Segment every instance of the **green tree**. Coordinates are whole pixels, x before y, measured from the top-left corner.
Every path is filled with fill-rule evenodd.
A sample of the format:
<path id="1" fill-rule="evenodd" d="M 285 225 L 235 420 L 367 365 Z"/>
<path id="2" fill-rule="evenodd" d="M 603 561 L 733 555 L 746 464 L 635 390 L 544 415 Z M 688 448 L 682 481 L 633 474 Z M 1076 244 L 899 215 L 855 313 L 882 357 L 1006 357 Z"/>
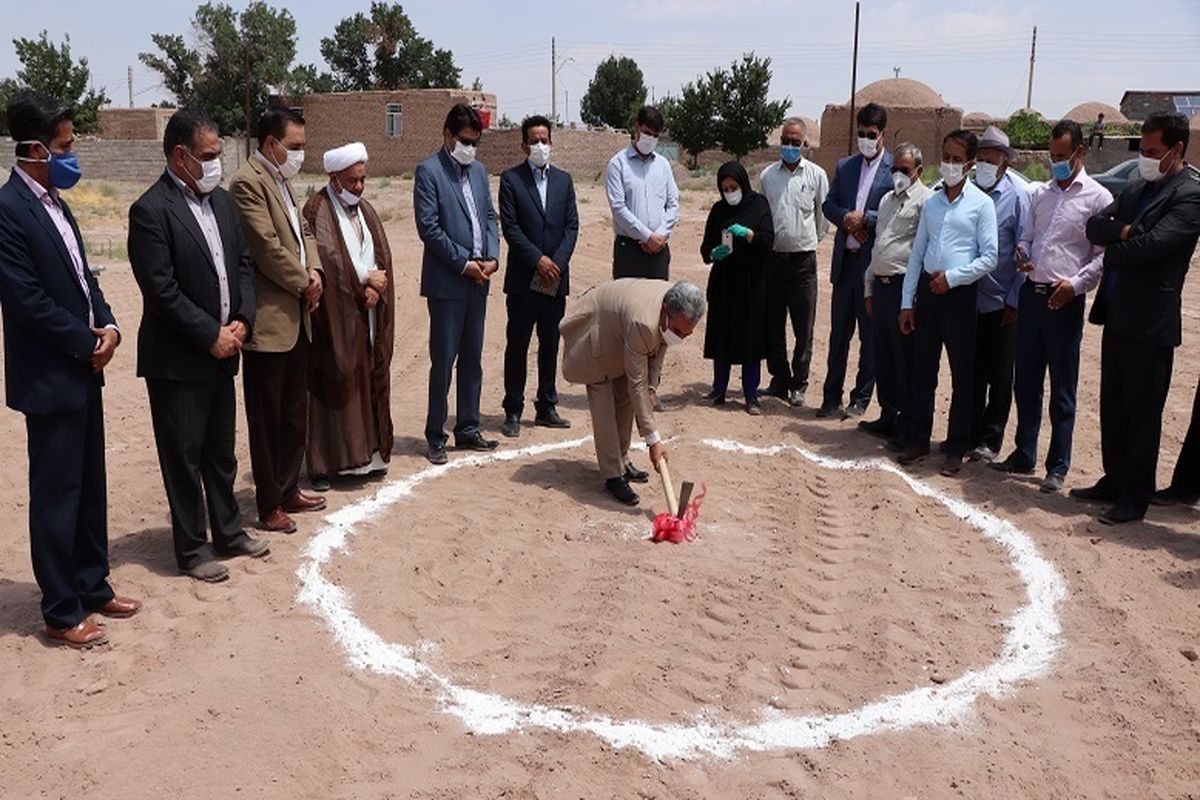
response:
<path id="1" fill-rule="evenodd" d="M 716 109 L 710 82 L 706 76 L 684 85 L 679 97 L 667 96 L 658 104 L 671 138 L 690 156 L 690 166 L 695 169 L 698 155 L 705 150 L 715 147 L 719 142 L 715 125 Z"/>
<path id="2" fill-rule="evenodd" d="M 750 53 L 732 65 L 729 71 L 717 70 L 708 75 L 708 89 L 713 100 L 715 134 L 723 149 L 740 160 L 751 152 L 766 146 L 768 133 L 783 123 L 791 100 L 768 101 L 772 73 L 769 58 L 758 58 Z"/>
<path id="3" fill-rule="evenodd" d="M 1031 149 L 1044 150 L 1048 147 L 1053 126 L 1035 111 L 1023 110 L 1013 114 L 1003 126 L 1003 130 L 1008 136 L 1012 147 L 1019 149 Z"/>
<path id="4" fill-rule="evenodd" d="M 15 82 L 9 78 L 0 83 L 0 94 L 6 105 L 13 92 L 20 88 L 29 88 L 56 98 L 75 109 L 74 126 L 79 133 L 93 133 L 99 128 L 98 110 L 110 102 L 103 87 L 98 91 L 90 87 L 91 75 L 87 57 L 80 58 L 77 63 L 72 57 L 69 34 L 59 46 L 51 42 L 46 31 L 42 31 L 37 39 L 13 38 L 16 55 L 23 68 L 17 71 Z M 7 130 L 6 119 L 2 125 Z"/>
<path id="5" fill-rule="evenodd" d="M 162 77 L 163 88 L 170 92 L 180 106 L 187 106 L 192 102 L 194 91 L 194 79 L 200 71 L 200 57 L 196 52 L 187 46 L 182 36 L 173 34 L 152 34 L 151 38 L 162 54 L 139 52 L 138 58 L 145 66 L 159 73 Z"/>
<path id="6" fill-rule="evenodd" d="M 372 2 L 369 15 L 361 13 L 342 19 L 335 28 L 332 36 L 321 39 L 321 53 L 332 70 L 334 83 L 340 91 L 361 91 L 370 89 L 435 88 L 459 87 L 462 72 L 454 63 L 451 51 L 434 47 L 431 41 L 418 35 L 410 19 L 398 3 Z"/>
<path id="7" fill-rule="evenodd" d="M 605 125 L 615 128 L 630 127 L 640 107 L 644 105 L 647 93 L 642 72 L 634 60 L 613 55 L 599 64 L 580 103 L 581 120 L 590 125 Z"/>

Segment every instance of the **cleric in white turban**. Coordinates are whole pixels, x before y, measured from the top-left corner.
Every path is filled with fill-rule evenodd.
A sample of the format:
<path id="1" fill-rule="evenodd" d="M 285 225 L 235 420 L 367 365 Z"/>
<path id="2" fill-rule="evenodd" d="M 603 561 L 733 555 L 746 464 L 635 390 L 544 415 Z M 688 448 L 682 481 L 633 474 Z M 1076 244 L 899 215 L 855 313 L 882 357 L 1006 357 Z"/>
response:
<path id="1" fill-rule="evenodd" d="M 394 439 L 390 411 L 390 366 L 393 348 L 394 314 L 391 253 L 380 218 L 364 197 L 368 152 L 360 141 L 327 151 L 322 162 L 330 180 L 323 190 L 312 195 L 302 210 L 312 229 L 326 278 L 322 302 L 312 314 L 312 344 L 310 348 L 310 395 L 306 460 L 315 487 L 326 489 L 337 476 L 357 476 L 386 472 Z"/>

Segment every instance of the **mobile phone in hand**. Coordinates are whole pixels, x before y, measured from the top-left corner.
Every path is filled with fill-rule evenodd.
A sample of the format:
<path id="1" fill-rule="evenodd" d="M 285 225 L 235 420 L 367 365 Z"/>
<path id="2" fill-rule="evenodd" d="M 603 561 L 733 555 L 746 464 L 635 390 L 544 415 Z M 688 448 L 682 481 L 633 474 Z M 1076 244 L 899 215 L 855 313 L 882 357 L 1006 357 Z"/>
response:
<path id="1" fill-rule="evenodd" d="M 731 252 L 733 248 L 734 240 L 733 235 L 729 229 L 724 229 L 722 232 L 722 237 L 721 244 L 727 247 Z"/>

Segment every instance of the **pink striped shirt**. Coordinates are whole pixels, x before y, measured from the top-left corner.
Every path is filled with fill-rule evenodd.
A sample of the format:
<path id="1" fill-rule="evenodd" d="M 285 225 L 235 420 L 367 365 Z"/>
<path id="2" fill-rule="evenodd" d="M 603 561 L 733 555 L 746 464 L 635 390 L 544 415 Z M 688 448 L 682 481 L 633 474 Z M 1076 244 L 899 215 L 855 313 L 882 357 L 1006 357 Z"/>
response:
<path id="1" fill-rule="evenodd" d="M 1033 271 L 1027 274 L 1028 279 L 1040 283 L 1054 283 L 1060 280 L 1068 280 L 1077 295 L 1096 289 L 1103 273 L 1103 251 L 1088 241 L 1085 230 L 1088 219 L 1113 202 L 1110 192 L 1088 175 L 1082 166 L 1072 183 L 1064 190 L 1053 180 L 1036 188 L 1031 197 L 1030 208 L 1021 232 L 1019 244 L 1030 257 L 1034 265 Z"/>

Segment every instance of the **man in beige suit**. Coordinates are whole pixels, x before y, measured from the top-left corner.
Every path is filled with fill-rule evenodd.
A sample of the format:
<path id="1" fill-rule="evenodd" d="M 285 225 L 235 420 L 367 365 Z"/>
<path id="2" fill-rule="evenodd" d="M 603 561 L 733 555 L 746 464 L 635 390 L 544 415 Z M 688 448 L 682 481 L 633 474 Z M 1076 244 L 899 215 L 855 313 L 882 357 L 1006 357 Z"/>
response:
<path id="1" fill-rule="evenodd" d="M 586 384 L 598 462 L 608 492 L 620 502 L 634 506 L 639 500 L 629 481 L 647 482 L 648 474 L 633 467 L 628 455 L 634 419 L 649 450 L 650 458 L 656 471 L 666 452 L 655 423 L 652 396 L 659 383 L 666 346 L 683 342 L 707 310 L 703 290 L 684 280 L 672 286 L 661 280 L 624 278 L 589 289 L 568 310 L 559 326 L 564 340 L 563 375 L 568 382 Z"/>
<path id="2" fill-rule="evenodd" d="M 325 498 L 301 492 L 298 485 L 307 429 L 309 314 L 321 300 L 323 277 L 318 258 L 318 248 L 307 223 L 297 207 L 290 181 L 303 165 L 306 137 L 303 117 L 287 108 L 269 109 L 259 120 L 257 131 L 259 148 L 237 172 L 230 185 L 254 265 L 257 297 L 256 320 L 252 338 L 245 343 L 244 393 L 259 522 L 265 530 L 291 533 L 297 529 L 289 514 L 325 508 Z"/>

